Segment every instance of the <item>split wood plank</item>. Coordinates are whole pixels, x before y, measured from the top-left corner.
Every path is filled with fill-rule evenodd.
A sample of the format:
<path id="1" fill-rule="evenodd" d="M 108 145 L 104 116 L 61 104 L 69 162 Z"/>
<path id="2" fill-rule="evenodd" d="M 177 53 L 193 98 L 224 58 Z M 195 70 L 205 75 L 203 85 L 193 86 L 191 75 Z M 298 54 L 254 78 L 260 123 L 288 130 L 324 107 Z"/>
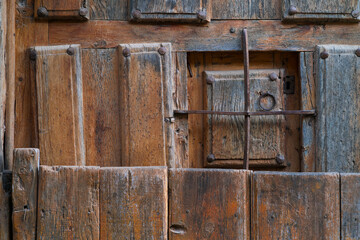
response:
<path id="1" fill-rule="evenodd" d="M 163 167 L 152 167 L 130 168 L 101 168 L 100 173 L 100 183 L 101 187 L 100 194 L 100 199 L 101 239 L 167 239 L 168 195 L 167 168 Z"/>
<path id="2" fill-rule="evenodd" d="M 253 239 L 321 239 L 332 240 L 339 239 L 340 233 L 340 191 L 339 174 L 333 173 L 288 173 L 266 172 L 254 172 L 252 182 L 252 235 Z"/>
<path id="3" fill-rule="evenodd" d="M 171 42 L 174 51 L 237 51 L 241 50 L 240 30 L 244 28 L 248 28 L 249 42 L 249 50 L 274 51 L 314 51 L 315 46 L 319 44 L 354 44 L 358 42 L 360 28 L 360 24 L 349 25 L 333 24 L 322 27 L 312 24 L 306 25 L 284 24 L 279 20 L 260 21 L 256 20 L 234 20 L 230 21 L 217 21 L 205 26 L 192 26 L 188 24 L 178 25 L 167 25 L 133 24 L 122 21 L 90 21 L 81 23 L 57 22 L 49 22 L 49 44 L 67 44 L 70 42 L 81 44 L 83 48 L 90 48 L 95 47 L 100 44 L 101 48 L 105 48 L 115 47 L 120 43 L 164 42 Z M 236 34 L 229 33 L 231 28 L 238 30 Z"/>
<path id="4" fill-rule="evenodd" d="M 360 59 L 355 53 L 360 45 L 322 45 L 317 47 L 315 54 L 316 70 L 316 93 L 317 117 L 316 126 L 317 166 L 315 170 L 325 172 L 360 172 L 360 155 L 357 153 L 360 148 L 360 97 L 359 93 L 360 89 Z M 329 55 L 328 58 L 322 59 L 321 54 L 326 51 Z"/>
<path id="5" fill-rule="evenodd" d="M 100 228 L 99 213 L 99 167 L 61 167 L 40 166 L 39 173 L 38 203 L 37 222 L 37 239 L 99 239 Z"/>
<path id="6" fill-rule="evenodd" d="M 341 179 L 341 221 L 340 219 L 341 225 L 341 240 L 358 240 L 360 235 L 360 190 L 359 192 L 360 186 L 360 174 L 350 173 L 344 173 L 340 175 Z"/>
<path id="7" fill-rule="evenodd" d="M 82 49 L 82 71 L 83 79 L 87 79 L 83 83 L 84 119 L 84 137 L 86 140 L 86 166 L 121 166 L 120 121 L 119 80 L 118 78 L 119 74 L 117 50 L 115 48 L 111 49 Z"/>
<path id="8" fill-rule="evenodd" d="M 13 239 L 25 239 L 34 240 L 36 236 L 36 223 L 37 201 L 38 172 L 40 157 L 40 153 L 38 149 L 14 149 L 14 161 L 12 183 L 12 197 L 13 211 L 12 215 L 13 231 Z"/>
<path id="9" fill-rule="evenodd" d="M 85 165 L 85 152 L 83 126 L 83 99 L 80 45 L 65 45 L 59 46 L 35 47 L 36 55 L 36 74 L 39 138 L 39 147 L 41 155 L 41 165 Z M 68 51 L 73 51 L 69 55 Z"/>
<path id="10" fill-rule="evenodd" d="M 121 136 L 122 160 L 122 166 L 164 166 L 173 161 L 174 152 L 173 145 L 173 125 L 172 121 L 173 113 L 171 65 L 171 46 L 169 43 L 151 44 L 120 44 L 119 49 L 120 93 Z"/>
<path id="11" fill-rule="evenodd" d="M 177 169 L 169 169 L 169 239 L 250 239 L 250 171 L 232 170 Z"/>
<path id="12" fill-rule="evenodd" d="M 10 240 L 12 235 L 11 226 L 11 185 L 12 172 L 7 170 L 7 171 L 0 172 L 0 239 L 3 240 Z"/>

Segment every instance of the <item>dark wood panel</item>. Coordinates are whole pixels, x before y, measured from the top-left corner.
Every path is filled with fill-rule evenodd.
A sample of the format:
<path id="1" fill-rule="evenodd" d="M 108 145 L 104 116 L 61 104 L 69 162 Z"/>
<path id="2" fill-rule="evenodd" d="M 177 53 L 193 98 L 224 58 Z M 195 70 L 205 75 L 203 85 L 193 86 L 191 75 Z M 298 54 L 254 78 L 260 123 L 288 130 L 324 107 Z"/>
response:
<path id="1" fill-rule="evenodd" d="M 0 239 L 3 240 L 10 240 L 12 235 L 11 222 L 11 213 L 12 209 L 11 204 L 11 190 L 12 182 L 11 178 L 12 174 L 9 170 L 5 172 L 0 172 Z"/>

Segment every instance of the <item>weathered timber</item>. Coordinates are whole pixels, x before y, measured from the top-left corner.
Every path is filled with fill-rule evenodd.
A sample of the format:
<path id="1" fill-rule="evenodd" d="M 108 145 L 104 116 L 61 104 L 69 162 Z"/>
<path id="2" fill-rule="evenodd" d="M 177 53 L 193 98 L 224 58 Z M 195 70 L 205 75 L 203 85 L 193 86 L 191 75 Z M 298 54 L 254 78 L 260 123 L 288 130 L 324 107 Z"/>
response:
<path id="1" fill-rule="evenodd" d="M 84 137 L 86 140 L 86 166 L 121 166 L 120 121 L 119 81 L 118 61 L 118 58 L 116 49 L 84 49 L 82 52 L 82 62 L 83 84 L 84 120 Z"/>
<path id="2" fill-rule="evenodd" d="M 250 171 L 235 170 L 169 169 L 169 239 L 250 239 L 250 197 L 249 193 L 250 181 Z"/>
<path id="3" fill-rule="evenodd" d="M 12 183 L 11 182 L 12 172 L 10 171 L 3 171 L 5 172 L 0 172 L 0 239 L 3 240 L 10 240 L 12 235 L 11 226 L 11 187 Z"/>
<path id="4" fill-rule="evenodd" d="M 173 161 L 173 124 L 171 119 L 173 116 L 172 96 L 171 57 L 171 45 L 167 43 L 155 44 L 123 44 L 118 47 L 119 52 L 120 104 L 120 111 L 121 119 L 120 123 L 121 135 L 121 160 L 123 166 L 164 166 Z"/>
<path id="5" fill-rule="evenodd" d="M 99 167 L 61 167 L 40 166 L 39 173 L 38 203 L 37 220 L 37 239 L 92 239 L 96 240 L 99 239 L 100 230 L 99 211 L 100 202 L 99 201 Z"/>
<path id="6" fill-rule="evenodd" d="M 6 56 L 7 50 L 6 48 L 7 44 L 7 1 L 2 1 L 0 4 L 0 172 L 2 172 L 5 166 L 4 150 L 5 121 L 6 99 L 7 91 L 6 87 L 8 82 L 7 83 L 6 70 L 7 60 L 8 56 Z M 13 146 L 14 123 L 12 123 L 11 131 L 11 142 Z M 11 158 L 7 158 L 6 165 L 10 165 L 7 163 L 11 162 Z M 12 95 L 12 101 L 14 101 L 14 94 L 10 94 Z M 14 92 L 14 84 L 12 84 L 12 89 Z M 12 107 L 12 113 L 14 113 L 13 105 Z M 14 38 L 10 38 L 12 41 L 14 41 Z M 14 67 L 14 63 L 10 66 Z M 13 120 L 14 114 L 11 117 Z M 10 17 L 14 15 L 13 12 Z M 11 22 L 11 19 L 8 20 Z M 15 58 L 11 58 L 12 60 Z"/>
<path id="7" fill-rule="evenodd" d="M 34 5 L 34 14 L 35 18 L 44 19 L 62 19 L 60 20 L 69 19 L 89 19 L 89 11 L 87 5 L 87 1 L 81 0 L 64 0 L 60 1 L 56 0 L 35 0 Z"/>
<path id="8" fill-rule="evenodd" d="M 318 111 L 316 125 L 316 145 L 317 165 L 316 170 L 326 172 L 330 171 L 337 172 L 360 172 L 360 157 L 358 153 L 360 146 L 360 104 L 360 97 L 359 93 L 360 89 L 360 59 L 355 53 L 360 45 L 348 46 L 350 45 L 322 45 L 317 47 L 315 55 L 316 71 L 316 103 Z M 328 53 L 328 57 L 323 53 Z"/>
<path id="9" fill-rule="evenodd" d="M 346 240 L 355 240 L 359 239 L 360 233 L 360 206 L 359 202 L 360 196 L 360 174 L 350 173 L 344 173 L 340 175 L 341 179 L 341 220 L 340 218 L 341 226 L 341 239 Z"/>
<path id="10" fill-rule="evenodd" d="M 12 202 L 13 206 L 12 219 L 13 239 L 24 239 L 35 240 L 36 234 L 36 224 L 37 202 L 38 171 L 40 159 L 40 153 L 38 149 L 14 149 L 14 161 L 12 183 Z"/>
<path id="11" fill-rule="evenodd" d="M 120 21 L 92 21 L 81 23 L 55 22 L 49 23 L 49 44 L 68 44 L 69 42 L 81 44 L 83 48 L 96 47 L 99 43 L 103 43 L 102 48 L 116 47 L 120 43 L 165 42 L 171 42 L 174 50 L 179 51 L 236 51 L 241 50 L 241 41 L 239 35 L 240 31 L 235 34 L 230 33 L 229 29 L 232 27 L 239 30 L 247 27 L 249 38 L 249 50 L 255 50 L 270 51 L 274 50 L 295 51 L 314 51 L 316 45 L 321 44 L 343 44 L 356 43 L 359 37 L 360 25 L 349 25 L 333 24 L 324 26 L 314 25 L 306 25 L 284 24 L 280 20 L 258 21 L 217 21 L 205 26 L 177 25 L 154 25 L 132 24 Z"/>
<path id="12" fill-rule="evenodd" d="M 357 16 L 353 13 L 360 10 L 360 5 L 358 0 L 339 0 L 335 1 L 317 0 L 283 0 L 282 5 L 282 16 L 283 20 L 288 21 L 305 22 L 303 21 L 322 22 L 336 21 L 351 22 L 360 22 L 360 15 Z"/>
<path id="13" fill-rule="evenodd" d="M 127 20 L 128 18 L 128 0 L 89 0 L 88 3 L 90 11 L 90 19 L 109 20 Z"/>
<path id="14" fill-rule="evenodd" d="M 339 239 L 340 233 L 340 191 L 339 174 L 333 173 L 287 173 L 265 172 L 255 172 L 253 175 L 251 192 L 252 198 L 252 212 L 251 216 L 252 220 L 252 235 L 253 239 L 321 239 L 332 240 Z"/>
<path id="15" fill-rule="evenodd" d="M 316 88 L 314 74 L 314 61 L 312 52 L 304 52 L 299 54 L 300 70 L 301 94 L 301 110 L 307 110 L 316 109 Z M 315 159 L 316 155 L 315 130 L 315 120 L 314 116 L 303 116 L 301 121 L 302 127 L 302 139 L 301 144 L 302 162 L 301 167 L 302 171 L 307 172 L 313 172 L 316 170 Z"/>
<path id="16" fill-rule="evenodd" d="M 101 187 L 100 192 L 100 201 L 101 239 L 167 239 L 168 195 L 167 168 L 163 167 L 152 167 L 130 168 L 122 167 L 124 168 L 101 168 L 100 173 L 100 183 Z"/>
<path id="17" fill-rule="evenodd" d="M 81 61 L 80 45 L 65 45 L 63 46 L 35 47 L 36 59 L 36 72 L 37 102 L 39 146 L 41 155 L 41 165 L 85 165 L 85 148 L 83 128 L 83 99 L 82 84 Z"/>

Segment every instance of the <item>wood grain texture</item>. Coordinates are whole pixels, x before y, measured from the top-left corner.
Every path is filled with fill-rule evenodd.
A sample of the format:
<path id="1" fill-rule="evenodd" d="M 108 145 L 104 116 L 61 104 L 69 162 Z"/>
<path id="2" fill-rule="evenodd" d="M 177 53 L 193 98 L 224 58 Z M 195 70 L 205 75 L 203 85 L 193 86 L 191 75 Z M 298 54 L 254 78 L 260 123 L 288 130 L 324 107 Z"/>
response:
<path id="1" fill-rule="evenodd" d="M 264 172 L 254 172 L 252 182 L 252 239 L 323 239 L 331 240 L 339 239 L 340 233 L 340 191 L 339 174 L 333 173 L 286 173 Z"/>
<path id="2" fill-rule="evenodd" d="M 7 83 L 6 72 L 7 57 L 6 59 L 7 34 L 6 36 L 7 30 L 7 1 L 2 1 L 0 4 L 0 172 L 2 172 L 4 168 L 5 164 L 4 151 L 4 139 L 5 131 L 4 132 L 5 125 L 5 121 L 6 99 L 7 91 L 6 87 Z M 12 125 L 12 146 L 14 143 L 13 139 L 14 129 Z M 11 31 L 15 31 L 14 25 Z M 13 100 L 14 102 L 14 94 L 12 94 Z M 12 119 L 14 116 L 12 114 Z M 13 86 L 14 91 L 14 83 Z M 14 63 L 13 66 L 14 68 Z"/>
<path id="3" fill-rule="evenodd" d="M 161 167 L 124 168 L 101 168 L 100 172 L 101 176 L 100 185 L 101 183 L 100 199 L 101 239 L 167 239 L 167 224 L 168 198 L 167 193 L 168 189 L 167 176 L 167 168 Z"/>
<path id="4" fill-rule="evenodd" d="M 160 44 L 123 44 L 119 46 L 119 60 L 120 82 L 121 135 L 122 161 L 123 166 L 164 166 L 173 161 L 173 132 L 171 120 L 172 116 L 173 118 L 171 68 L 171 45 L 167 43 Z M 125 57 L 122 52 L 126 49 L 129 49 L 131 53 L 130 57 Z M 162 56 L 158 51 L 160 47 L 166 48 L 166 53 Z"/>
<path id="5" fill-rule="evenodd" d="M 326 21 L 326 22 L 333 21 L 356 22 L 360 21 L 360 17 L 356 17 L 352 16 L 352 12 L 357 10 L 358 11 L 360 10 L 360 6 L 358 0 L 341 0 L 337 1 L 315 0 L 283 0 L 282 8 L 283 14 L 282 19 L 288 21 L 317 21 L 315 22 Z M 289 13 L 290 6 L 296 7 L 297 13 L 293 14 Z"/>
<path id="6" fill-rule="evenodd" d="M 174 1 L 152 0 L 129 0 L 129 10 L 130 20 L 141 21 L 167 21 L 190 22 L 210 22 L 212 14 L 212 0 L 186 0 Z M 137 10 L 141 12 L 140 18 L 134 17 L 132 13 Z M 202 19 L 197 16 L 200 11 L 204 12 L 206 15 L 206 17 Z"/>
<path id="7" fill-rule="evenodd" d="M 155 25 L 133 24 L 121 21 L 90 21 L 81 23 L 55 22 L 49 22 L 49 44 L 68 44 L 69 42 L 81 44 L 83 48 L 96 47 L 100 42 L 104 43 L 101 48 L 115 47 L 120 43 L 166 42 L 171 42 L 174 51 L 237 51 L 241 50 L 240 29 L 247 28 L 249 37 L 249 49 L 253 50 L 272 51 L 276 50 L 295 51 L 314 51 L 315 46 L 319 44 L 346 44 L 357 43 L 360 29 L 360 25 L 356 24 L 352 25 L 331 24 L 324 27 L 310 24 L 306 25 L 284 24 L 280 20 L 259 21 L 234 20 L 230 21 L 217 21 L 205 26 L 192 26 L 187 24 L 181 25 Z M 236 29 L 237 33 L 233 34 L 229 31 L 231 27 Z"/>
<path id="8" fill-rule="evenodd" d="M 84 120 L 84 136 L 86 143 L 86 166 L 121 166 L 120 121 L 119 81 L 118 59 L 117 49 L 82 49 L 82 77 L 87 80 L 83 82 Z"/>
<path id="9" fill-rule="evenodd" d="M 41 165 L 85 165 L 85 148 L 83 128 L 83 100 L 80 45 L 74 45 L 71 46 L 75 54 L 71 56 L 67 54 L 67 50 L 71 45 L 63 46 L 35 47 L 37 53 L 36 62 L 36 75 L 38 116 L 39 138 L 39 146 L 41 154 Z"/>
<path id="10" fill-rule="evenodd" d="M 38 183 L 38 171 L 40 160 L 40 153 L 38 149 L 14 149 L 14 161 L 12 183 L 12 202 L 13 206 L 12 219 L 13 239 L 24 239 L 35 240 L 36 236 L 37 189 Z"/>
<path id="11" fill-rule="evenodd" d="M 250 171 L 230 170 L 178 169 L 169 169 L 169 239 L 250 239 L 250 196 L 248 191 L 250 186 Z"/>
<path id="12" fill-rule="evenodd" d="M 87 19 L 89 18 L 89 12 L 86 13 L 88 14 L 82 15 L 79 14 L 80 8 L 87 8 L 87 1 L 81 0 L 64 0 L 60 1 L 56 0 L 34 0 L 34 14 L 35 18 L 46 19 Z M 48 11 L 48 16 L 42 16 L 38 14 L 38 9 L 42 7 L 44 8 Z"/>
<path id="13" fill-rule="evenodd" d="M 360 114 L 359 116 L 360 108 L 359 104 L 360 98 L 358 93 L 360 90 L 360 58 L 355 55 L 355 52 L 360 46 L 334 45 L 322 45 L 317 47 L 315 57 L 316 67 L 317 103 L 317 127 L 316 131 L 317 157 L 317 171 L 356 172 L 360 172 L 360 158 L 358 152 L 360 145 Z M 324 60 L 319 56 L 325 50 L 329 53 L 329 57 Z"/>
<path id="14" fill-rule="evenodd" d="M 232 116 L 210 115 L 205 118 L 205 130 L 206 134 L 205 147 L 205 166 L 242 166 L 242 160 L 244 156 L 244 135 L 245 133 L 243 116 Z M 286 163 L 278 164 L 275 159 L 279 155 L 285 156 L 285 116 L 258 116 L 251 119 L 250 152 L 250 164 L 257 167 L 262 166 L 266 167 L 283 165 Z M 204 83 L 206 91 L 204 95 L 207 106 L 206 110 L 221 111 L 244 111 L 245 98 L 244 93 L 244 71 L 206 71 L 204 75 Z M 273 107 L 274 111 L 285 110 L 283 87 L 284 69 L 267 69 L 265 70 L 250 70 L 250 111 L 263 111 L 262 107 L 269 108 Z M 279 78 L 272 82 L 269 77 L 271 73 L 276 73 Z M 215 161 L 211 162 L 207 162 L 207 156 L 211 154 L 215 156 Z M 260 106 L 260 97 L 264 94 L 269 94 L 274 97 L 265 97 Z M 210 78 L 215 79 L 211 85 L 205 81 Z"/>
<path id="15" fill-rule="evenodd" d="M 3 171 L 5 172 L 0 172 L 0 239 L 3 240 L 8 240 L 13 239 L 12 237 L 11 220 L 11 213 L 12 209 L 11 204 L 11 187 L 12 183 L 11 182 L 12 172 L 10 171 Z"/>
<path id="16" fill-rule="evenodd" d="M 304 52 L 299 55 L 300 68 L 301 90 L 301 110 L 309 110 L 316 109 L 316 85 L 314 75 L 314 60 L 313 53 L 309 52 L 310 53 Z M 302 165 L 301 169 L 305 172 L 312 172 L 316 171 L 316 162 L 315 160 L 316 156 L 316 152 L 315 125 L 316 121 L 313 116 L 303 116 L 301 124 L 302 134 L 302 145 L 301 149 L 302 157 Z"/>
<path id="17" fill-rule="evenodd" d="M 128 0 L 89 0 L 88 4 L 90 9 L 90 18 L 96 20 L 94 19 L 105 20 L 127 20 L 128 18 Z"/>
<path id="18" fill-rule="evenodd" d="M 99 201 L 99 168 L 95 167 L 60 167 L 40 166 L 39 173 L 38 203 L 37 222 L 37 239 L 99 239 L 100 230 L 99 211 L 100 202 Z"/>
<path id="19" fill-rule="evenodd" d="M 360 174 L 350 173 L 345 173 L 340 175 L 341 179 L 341 239 L 346 240 L 355 240 L 359 239 L 360 233 L 360 224 L 359 220 L 360 216 L 360 194 L 359 190 L 360 186 Z"/>

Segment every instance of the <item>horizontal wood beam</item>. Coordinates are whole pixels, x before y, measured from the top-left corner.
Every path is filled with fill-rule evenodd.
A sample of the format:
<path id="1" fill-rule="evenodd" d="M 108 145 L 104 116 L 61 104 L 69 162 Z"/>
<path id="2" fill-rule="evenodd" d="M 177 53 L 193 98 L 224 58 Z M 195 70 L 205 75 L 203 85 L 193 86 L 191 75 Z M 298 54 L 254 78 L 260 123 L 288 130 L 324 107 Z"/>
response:
<path id="1" fill-rule="evenodd" d="M 323 44 L 355 44 L 359 42 L 360 24 L 347 24 L 307 25 L 285 24 L 278 20 L 257 20 L 253 21 L 247 20 L 219 21 L 214 21 L 206 25 L 183 24 L 181 25 L 164 25 L 136 24 L 123 21 L 100 21 L 77 22 L 55 22 L 49 23 L 49 45 L 66 44 L 81 44 L 82 48 L 111 48 L 123 43 L 164 42 L 171 42 L 175 51 L 236 51 L 241 50 L 241 42 L 240 33 L 243 28 L 247 28 L 249 37 L 249 49 L 255 51 L 314 51 L 316 45 Z M 230 33 L 230 28 L 236 28 L 235 33 Z"/>

